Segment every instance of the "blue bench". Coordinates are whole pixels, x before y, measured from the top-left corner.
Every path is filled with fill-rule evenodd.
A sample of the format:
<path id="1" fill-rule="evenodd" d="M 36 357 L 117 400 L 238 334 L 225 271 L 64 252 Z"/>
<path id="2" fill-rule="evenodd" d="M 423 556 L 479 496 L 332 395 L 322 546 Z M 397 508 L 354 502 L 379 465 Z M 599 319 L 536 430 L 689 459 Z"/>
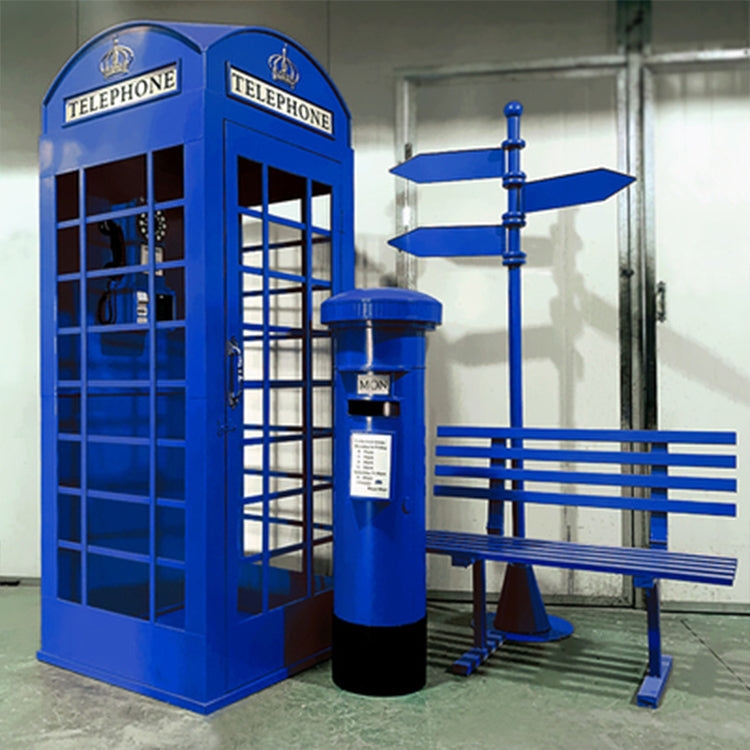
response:
<path id="1" fill-rule="evenodd" d="M 638 705 L 657 707 L 672 666 L 672 658 L 661 653 L 659 578 L 731 586 L 738 562 L 732 558 L 668 551 L 668 514 L 675 513 L 703 516 L 736 516 L 736 504 L 719 500 L 715 494 L 736 492 L 736 480 L 725 472 L 736 468 L 736 459 L 724 447 L 737 444 L 734 432 L 695 432 L 514 428 L 439 427 L 437 437 L 451 440 L 437 445 L 435 475 L 441 483 L 434 484 L 435 497 L 489 500 L 487 534 L 442 530 L 427 531 L 427 552 L 450 556 L 454 565 L 473 568 L 474 646 L 452 665 L 455 673 L 467 675 L 488 658 L 503 641 L 503 635 L 486 623 L 485 561 L 490 560 L 519 565 L 548 566 L 633 576 L 634 585 L 645 590 L 649 655 L 647 672 L 638 694 Z M 615 547 L 505 536 L 503 526 L 504 502 L 538 504 L 649 512 L 649 548 Z M 619 494 L 592 494 L 577 487 L 613 487 Z M 442 463 L 443 458 L 466 459 L 461 465 Z M 685 498 L 685 492 L 701 493 Z M 571 444 L 587 444 L 584 449 Z"/>

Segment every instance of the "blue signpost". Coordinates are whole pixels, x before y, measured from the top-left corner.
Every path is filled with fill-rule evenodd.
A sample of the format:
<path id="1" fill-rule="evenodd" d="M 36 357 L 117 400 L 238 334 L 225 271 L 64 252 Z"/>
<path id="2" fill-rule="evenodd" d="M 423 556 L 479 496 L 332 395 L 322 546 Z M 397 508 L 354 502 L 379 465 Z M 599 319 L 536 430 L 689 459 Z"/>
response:
<path id="1" fill-rule="evenodd" d="M 508 271 L 508 327 L 510 427 L 523 427 L 521 295 L 521 269 L 526 257 L 521 248 L 521 229 L 526 225 L 526 214 L 605 200 L 634 181 L 633 177 L 603 168 L 530 182 L 520 168 L 520 152 L 526 145 L 520 137 L 520 120 L 523 109 L 519 102 L 509 102 L 503 111 L 507 119 L 507 138 L 500 148 L 420 154 L 392 169 L 392 173 L 414 182 L 423 183 L 495 178 L 501 177 L 507 193 L 507 211 L 502 215 L 502 225 L 419 228 L 392 239 L 389 244 L 419 257 L 500 255 Z M 569 635 L 573 629 L 565 620 L 547 615 L 531 566 L 511 564 L 507 569 L 494 626 L 501 636 L 510 640 L 539 641 L 555 640 Z M 490 501 L 488 533 L 503 534 L 502 501 Z M 524 504 L 516 502 L 513 506 L 513 536 L 525 537 Z M 522 448 L 521 440 L 511 440 L 512 448 Z M 523 481 L 513 481 L 513 489 L 523 489 Z M 522 468 L 522 461 L 513 461 L 513 468 Z"/>

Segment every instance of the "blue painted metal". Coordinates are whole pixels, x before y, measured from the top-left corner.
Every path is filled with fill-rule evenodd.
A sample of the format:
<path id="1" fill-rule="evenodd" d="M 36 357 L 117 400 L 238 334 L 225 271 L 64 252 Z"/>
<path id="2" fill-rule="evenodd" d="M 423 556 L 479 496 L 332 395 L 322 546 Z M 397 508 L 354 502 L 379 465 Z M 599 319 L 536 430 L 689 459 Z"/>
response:
<path id="1" fill-rule="evenodd" d="M 391 288 L 348 291 L 323 302 L 320 319 L 333 331 L 335 372 L 334 507 L 335 549 L 333 675 L 338 686 L 358 693 L 397 694 L 418 689 L 424 683 L 426 623 L 424 372 L 426 333 L 441 322 L 442 306 L 437 300 L 418 292 Z M 421 653 L 405 655 L 414 629 L 422 629 Z M 394 670 L 388 659 L 399 653 L 399 669 Z M 379 382 L 377 386 L 362 386 L 362 379 Z M 368 439 L 372 447 L 363 447 Z"/>
<path id="2" fill-rule="evenodd" d="M 605 200 L 635 181 L 635 177 L 603 168 L 529 182 L 525 184 L 523 192 L 523 211 L 527 213 L 555 209 L 601 201 Z"/>
<path id="3" fill-rule="evenodd" d="M 316 515 L 319 499 L 331 488 L 330 476 L 314 464 L 314 441 L 331 440 L 332 428 L 312 412 L 313 397 L 332 385 L 319 374 L 312 341 L 330 335 L 311 326 L 322 297 L 353 286 L 353 176 L 349 110 L 320 65 L 296 43 L 272 30 L 134 21 L 98 34 L 68 61 L 45 97 L 40 152 L 41 242 L 42 521 L 42 645 L 38 658 L 205 714 L 285 677 L 328 655 L 332 604 L 331 577 L 317 572 L 332 535 Z M 175 64 L 175 87 L 166 95 L 103 111 L 111 96 L 98 90 L 114 85 L 121 99 L 135 95 L 139 77 Z M 301 422 L 292 432 L 271 420 L 272 394 L 292 387 L 300 392 Z M 272 350 L 281 342 L 299 348 L 301 373 L 271 378 Z M 299 217 L 275 216 L 280 193 L 269 194 L 269 178 L 298 184 Z M 268 236 L 271 218 L 278 231 L 297 232 L 301 264 L 291 270 L 270 260 L 290 247 Z M 269 375 L 249 376 L 243 388 L 238 356 L 225 356 L 229 339 L 246 355 L 256 345 Z M 293 325 L 277 325 L 268 309 L 291 293 L 300 298 L 300 319 Z M 234 91 L 229 66 L 244 71 L 274 95 L 244 98 Z M 294 119 L 303 104 L 325 109 L 333 120 L 332 132 L 321 132 Z M 135 54 L 128 67 L 105 79 L 99 66 L 117 43 Z M 302 445 L 300 470 L 271 465 L 277 446 Z M 268 59 L 283 52 L 300 74 L 294 87 L 275 76 Z M 238 181 L 251 161 L 258 164 L 257 201 L 240 194 Z M 257 220 L 263 228 L 254 250 L 243 253 L 240 220 Z M 117 319 L 103 319 L 96 307 L 111 283 L 114 291 Z M 73 98 L 88 95 L 92 115 L 66 122 Z M 317 226 L 312 204 L 329 193 L 329 227 Z M 99 226 L 109 220 L 122 229 L 124 247 L 107 240 Z M 263 527 L 259 551 L 246 549 L 246 524 Z M 298 503 L 299 519 L 278 516 L 274 502 Z M 322 279 L 312 254 L 330 252 L 330 275 Z M 259 467 L 246 466 L 243 453 L 257 448 L 264 459 Z M 257 328 L 242 315 L 254 305 L 263 310 Z M 164 307 L 146 303 L 144 315 L 138 314 L 138 292 Z M 260 483 L 246 499 L 243 484 L 257 476 Z M 281 527 L 297 536 L 271 544 Z M 161 211 L 166 218 L 166 239 L 157 237 Z M 263 411 L 249 401 L 256 390 L 262 394 Z M 243 605 L 253 594 L 261 604 L 250 612 Z M 283 563 L 298 560 L 301 573 Z"/>
<path id="4" fill-rule="evenodd" d="M 662 496 L 666 500 L 666 495 L 655 495 L 656 490 L 676 489 L 736 492 L 737 487 L 736 480 L 710 477 L 702 477 L 666 476 L 666 469 L 656 471 L 662 467 L 658 467 L 649 475 L 641 475 L 609 473 L 507 469 L 496 467 L 461 466 L 447 465 L 435 465 L 435 476 L 452 477 L 468 477 L 557 483 L 650 488 L 655 491 L 651 493 L 652 500 Z"/>
<path id="5" fill-rule="evenodd" d="M 491 440 L 490 447 L 444 445 L 437 448 L 437 454 L 488 460 L 489 466 L 436 466 L 437 476 L 488 478 L 490 487 L 445 485 L 434 486 L 435 496 L 489 499 L 491 503 L 504 501 L 650 511 L 650 548 L 622 548 L 535 539 L 435 530 L 427 531 L 427 551 L 450 556 L 454 566 L 477 565 L 487 560 L 509 563 L 500 603 L 514 602 L 517 606 L 499 608 L 492 630 L 506 640 L 545 641 L 570 634 L 569 623 L 556 623 L 545 614 L 531 566 L 536 565 L 633 576 L 633 585 L 646 590 L 648 624 L 649 669 L 638 692 L 638 705 L 657 708 L 672 666 L 672 659 L 661 652 L 658 579 L 663 578 L 708 584 L 732 586 L 738 563 L 734 558 L 671 552 L 667 550 L 667 513 L 736 516 L 736 504 L 669 498 L 668 490 L 736 491 L 735 480 L 682 472 L 678 477 L 668 475 L 668 466 L 733 469 L 737 466 L 734 455 L 670 454 L 669 443 L 721 446 L 737 442 L 734 433 L 700 432 L 466 428 L 438 428 L 439 436 Z M 542 493 L 505 488 L 504 482 L 517 476 L 530 481 L 551 481 L 562 485 L 599 484 L 650 489 L 649 497 L 595 496 L 566 491 Z M 515 457 L 539 462 L 602 463 L 649 466 L 650 474 L 607 474 L 579 471 L 506 470 L 501 462 Z M 633 443 L 651 447 L 648 452 L 566 450 L 533 448 L 509 449 L 505 445 L 510 438 L 532 439 L 536 441 L 608 442 Z M 481 654 L 470 652 L 457 663 L 472 665 L 461 673 L 468 673 L 481 663 Z M 485 600 L 484 581 L 474 579 L 474 603 Z M 487 639 L 487 627 L 474 624 L 475 638 Z"/>
<path id="6" fill-rule="evenodd" d="M 490 487 L 443 485 L 435 484 L 433 492 L 436 496 L 498 500 L 553 505 L 565 504 L 596 508 L 614 508 L 626 510 L 665 512 L 732 517 L 736 516 L 736 504 L 701 501 L 670 499 L 654 499 L 648 498 L 604 496 L 567 493 L 547 493 Z"/>
<path id="7" fill-rule="evenodd" d="M 732 455 L 690 454 L 680 454 L 668 453 L 662 456 L 649 452 L 637 453 L 629 452 L 581 450 L 538 449 L 530 448 L 513 449 L 504 447 L 504 441 L 493 440 L 493 445 L 489 447 L 451 445 L 436 445 L 435 457 L 489 458 L 494 459 L 526 459 L 538 461 L 632 465 L 728 468 L 736 468 L 736 457 Z"/>
<path id="8" fill-rule="evenodd" d="M 486 608 L 486 566 L 484 560 L 478 560 L 468 564 L 472 564 L 473 602 L 472 620 L 473 628 L 473 647 L 456 660 L 452 665 L 451 670 L 456 674 L 467 676 L 488 659 L 504 641 L 502 635 L 495 630 L 491 623 L 487 621 Z"/>
<path id="9" fill-rule="evenodd" d="M 447 426 L 439 426 L 437 432 L 437 438 L 475 438 L 506 439 L 515 438 L 532 440 L 633 443 L 666 443 L 718 445 L 735 445 L 737 441 L 736 433 L 728 431 L 681 431 L 659 430 L 623 430 L 589 429 L 526 428 Z"/>
<path id="10" fill-rule="evenodd" d="M 716 585 L 732 585 L 738 562 L 733 558 L 672 552 L 659 549 L 609 547 L 566 542 L 438 530 L 427 530 L 427 550 L 432 553 L 451 555 L 462 566 L 484 559 L 511 563 L 530 564 L 569 569 L 579 569 L 597 572 L 680 580 Z"/>
<path id="11" fill-rule="evenodd" d="M 658 582 L 654 582 L 646 590 L 646 601 L 648 628 L 649 661 L 647 674 L 642 683 L 637 695 L 637 703 L 641 706 L 657 708 L 664 690 L 672 668 L 672 657 L 663 655 L 661 649 L 659 586 Z"/>
<path id="12" fill-rule="evenodd" d="M 480 256 L 502 256 L 506 251 L 504 227 L 498 226 L 475 226 L 421 227 L 389 240 L 390 245 L 419 257 L 457 257 Z"/>
<path id="13" fill-rule="evenodd" d="M 505 170 L 505 153 L 502 149 L 492 148 L 419 154 L 392 168 L 390 172 L 405 179 L 419 183 L 428 183 L 495 178 L 501 178 Z"/>

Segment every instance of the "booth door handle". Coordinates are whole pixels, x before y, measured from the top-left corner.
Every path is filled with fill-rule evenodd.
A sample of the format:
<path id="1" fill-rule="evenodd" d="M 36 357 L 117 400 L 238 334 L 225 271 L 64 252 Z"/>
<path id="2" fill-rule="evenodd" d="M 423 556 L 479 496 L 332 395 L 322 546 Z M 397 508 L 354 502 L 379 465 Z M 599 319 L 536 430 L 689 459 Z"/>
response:
<path id="1" fill-rule="evenodd" d="M 241 348 L 233 336 L 227 343 L 226 352 L 228 359 L 229 382 L 228 395 L 228 404 L 233 409 L 238 405 L 241 399 L 243 384 L 243 354 Z"/>

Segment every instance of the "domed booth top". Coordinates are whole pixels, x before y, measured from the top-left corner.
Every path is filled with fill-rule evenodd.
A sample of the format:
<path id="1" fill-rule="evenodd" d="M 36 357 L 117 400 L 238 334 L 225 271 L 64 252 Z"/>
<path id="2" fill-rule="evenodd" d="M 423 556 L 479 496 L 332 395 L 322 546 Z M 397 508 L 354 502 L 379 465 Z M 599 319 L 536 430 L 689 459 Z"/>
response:
<path id="1" fill-rule="evenodd" d="M 417 291 L 397 288 L 376 288 L 374 289 L 357 289 L 344 292 L 325 301 L 321 309 L 321 322 L 333 326 L 349 323 L 384 322 L 402 323 L 406 325 L 422 325 L 428 328 L 433 328 L 442 322 L 442 304 L 431 296 Z"/>

